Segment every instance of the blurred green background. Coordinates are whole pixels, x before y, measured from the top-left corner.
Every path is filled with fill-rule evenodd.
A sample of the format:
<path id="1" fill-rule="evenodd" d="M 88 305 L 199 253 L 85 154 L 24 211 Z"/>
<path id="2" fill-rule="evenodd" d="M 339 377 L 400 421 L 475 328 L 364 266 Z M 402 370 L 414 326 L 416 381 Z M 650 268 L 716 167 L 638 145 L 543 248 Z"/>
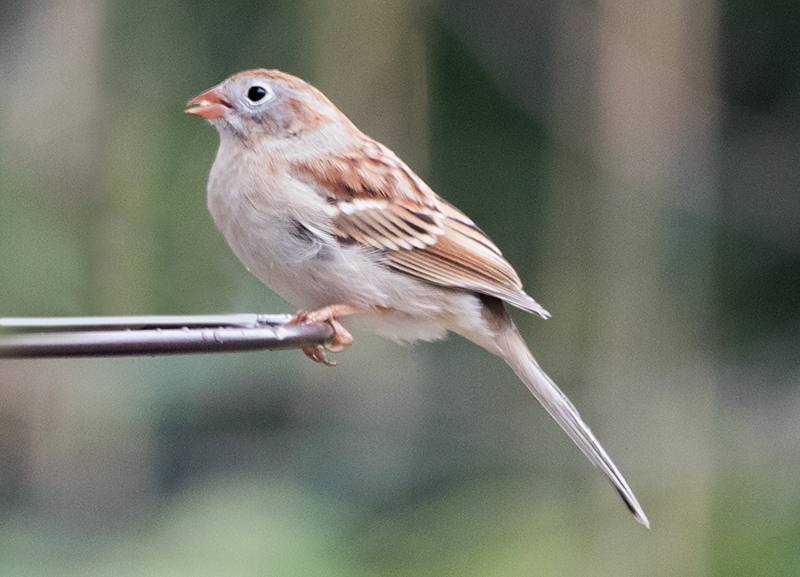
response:
<path id="1" fill-rule="evenodd" d="M 548 323 L 516 311 L 513 316 L 540 362 L 575 402 L 630 482 L 653 524 L 649 532 L 634 522 L 615 495 L 501 361 L 459 338 L 405 348 L 361 334 L 334 370 L 313 364 L 298 352 L 94 360 L 0 361 L 0 574 L 29 576 L 304 575 L 489 576 L 800 575 L 800 58 L 800 4 L 791 0 L 711 1 L 317 0 L 290 1 L 68 0 L 57 2 L 0 1 L 0 316 L 159 314 L 292 311 L 242 268 L 205 211 L 205 183 L 218 143 L 214 129 L 182 112 L 186 100 L 243 68 L 270 67 L 300 75 L 325 92 L 362 130 L 393 148 L 441 194 L 479 222 L 518 270 L 528 291 L 554 314 Z"/>

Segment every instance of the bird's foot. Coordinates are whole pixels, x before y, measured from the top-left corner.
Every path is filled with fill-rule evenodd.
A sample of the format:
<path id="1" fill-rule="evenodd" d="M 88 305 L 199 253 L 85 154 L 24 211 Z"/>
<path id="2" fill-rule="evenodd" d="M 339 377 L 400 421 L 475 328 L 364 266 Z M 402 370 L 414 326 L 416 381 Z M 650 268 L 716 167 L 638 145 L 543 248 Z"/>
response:
<path id="1" fill-rule="evenodd" d="M 332 305 L 315 311 L 309 312 L 300 309 L 287 324 L 294 325 L 322 322 L 330 324 L 334 331 L 334 337 L 331 343 L 308 346 L 301 349 L 313 361 L 329 366 L 333 366 L 337 363 L 328 360 L 325 352 L 339 352 L 352 345 L 354 339 L 350 333 L 337 321 L 335 317 L 350 315 L 356 311 L 345 305 Z"/>

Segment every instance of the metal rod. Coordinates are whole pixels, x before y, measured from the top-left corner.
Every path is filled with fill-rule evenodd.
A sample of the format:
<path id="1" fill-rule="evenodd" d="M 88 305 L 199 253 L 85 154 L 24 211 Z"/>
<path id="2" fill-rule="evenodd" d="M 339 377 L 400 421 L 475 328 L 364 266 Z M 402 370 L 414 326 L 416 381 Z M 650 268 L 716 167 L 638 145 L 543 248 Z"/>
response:
<path id="1" fill-rule="evenodd" d="M 159 355 L 294 349 L 316 344 L 323 344 L 333 337 L 333 328 L 325 323 L 298 325 L 286 325 L 290 315 L 234 314 L 226 315 L 119 317 L 35 318 L 0 318 L 0 331 L 12 334 L 0 334 L 0 358 L 102 357 L 107 356 Z"/>
<path id="2" fill-rule="evenodd" d="M 30 317 L 11 318 L 13 317 L 0 318 L 0 332 L 40 332 L 44 330 L 57 331 L 66 331 L 128 329 L 200 327 L 198 328 L 229 327 L 256 328 L 266 326 L 283 325 L 291 319 L 291 315 L 281 314 L 253 314 L 236 313 L 232 314 L 204 315 L 172 315 L 81 317 L 48 317 L 44 318 Z"/>

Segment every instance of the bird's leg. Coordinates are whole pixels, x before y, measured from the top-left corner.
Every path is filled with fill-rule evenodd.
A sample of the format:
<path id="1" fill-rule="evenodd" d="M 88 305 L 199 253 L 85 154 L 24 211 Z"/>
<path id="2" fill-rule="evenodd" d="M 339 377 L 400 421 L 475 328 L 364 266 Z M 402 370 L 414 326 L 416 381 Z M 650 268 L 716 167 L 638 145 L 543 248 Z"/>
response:
<path id="1" fill-rule="evenodd" d="M 296 325 L 321 322 L 328 322 L 334 330 L 334 337 L 332 343 L 324 345 L 320 344 L 302 348 L 303 352 L 314 361 L 329 366 L 336 364 L 326 359 L 326 351 L 333 352 L 339 352 L 353 344 L 353 336 L 334 318 L 353 314 L 357 311 L 345 305 L 331 305 L 315 311 L 309 312 L 299 309 L 287 325 Z"/>

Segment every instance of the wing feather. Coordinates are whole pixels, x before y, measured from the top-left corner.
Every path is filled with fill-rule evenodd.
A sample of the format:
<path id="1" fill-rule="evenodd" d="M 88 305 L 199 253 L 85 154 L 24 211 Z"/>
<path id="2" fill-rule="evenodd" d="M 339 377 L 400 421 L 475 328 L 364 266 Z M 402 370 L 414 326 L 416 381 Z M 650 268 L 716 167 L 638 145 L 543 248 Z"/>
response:
<path id="1" fill-rule="evenodd" d="M 549 318 L 549 313 L 524 292 L 519 277 L 497 247 L 475 223 L 460 211 L 439 197 L 393 153 L 378 143 L 369 140 L 351 155 L 344 155 L 311 165 L 298 162 L 293 175 L 315 188 L 327 204 L 327 213 L 332 217 L 333 233 L 343 244 L 363 246 L 381 250 L 388 266 L 400 272 L 439 286 L 463 289 L 496 297 L 524 310 Z"/>

